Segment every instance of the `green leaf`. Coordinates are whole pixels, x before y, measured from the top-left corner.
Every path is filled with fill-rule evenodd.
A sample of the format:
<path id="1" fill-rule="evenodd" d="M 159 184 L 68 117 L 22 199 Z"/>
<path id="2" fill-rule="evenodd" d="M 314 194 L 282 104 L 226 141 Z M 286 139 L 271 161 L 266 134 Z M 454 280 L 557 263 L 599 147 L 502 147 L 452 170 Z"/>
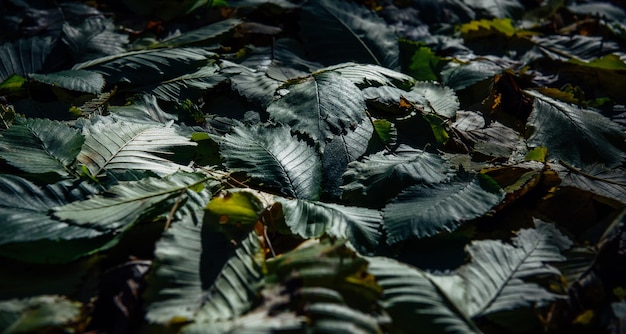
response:
<path id="1" fill-rule="evenodd" d="M 549 159 L 560 159 L 574 166 L 583 167 L 596 162 L 604 163 L 610 168 L 622 164 L 626 155 L 624 142 L 626 135 L 621 127 L 596 111 L 582 108 L 578 106 L 561 102 L 534 91 L 525 91 L 535 99 L 532 111 L 527 121 L 528 142 L 531 147 L 543 146 L 548 149 Z"/>
<path id="2" fill-rule="evenodd" d="M 488 59 L 483 59 L 481 58 L 462 65 L 451 62 L 447 66 L 441 73 L 442 79 L 444 84 L 457 91 L 464 89 L 484 80 L 492 78 L 496 75 L 502 73 L 506 67 L 502 64 Z"/>
<path id="3" fill-rule="evenodd" d="M 201 48 L 172 48 L 170 49 L 159 49 L 132 51 L 99 58 L 78 64 L 73 67 L 74 70 L 88 70 L 101 73 L 109 85 L 117 84 L 120 85 L 145 86 L 162 82 L 168 79 L 175 78 L 198 68 L 208 63 L 210 58 L 215 54 L 206 50 Z"/>
<path id="4" fill-rule="evenodd" d="M 15 122 L 0 138 L 0 156 L 10 164 L 28 173 L 46 173 L 53 172 L 63 176 L 68 176 L 75 173 L 70 167 L 79 153 L 84 140 L 80 132 L 59 122 L 46 119 L 28 119 L 18 118 Z"/>
<path id="5" fill-rule="evenodd" d="M 268 111 L 273 119 L 284 124 L 290 125 L 293 130 L 307 134 L 315 141 L 330 141 L 334 136 L 345 134 L 348 129 L 354 129 L 359 123 L 365 119 L 365 105 L 361 91 L 351 82 L 337 74 L 329 72 L 316 74 L 295 85 L 287 87 L 288 93 L 278 100 L 269 105 Z"/>
<path id="6" fill-rule="evenodd" d="M 227 219 L 227 222 L 246 224 L 256 223 L 264 207 L 260 201 L 252 194 L 248 192 L 240 191 L 238 192 L 229 192 L 222 196 L 217 196 L 213 197 L 206 207 L 204 208 L 220 218 L 220 223 Z"/>
<path id="7" fill-rule="evenodd" d="M 385 193 L 392 194 L 409 185 L 419 183 L 439 183 L 451 177 L 452 169 L 450 165 L 438 155 L 430 153 L 401 144 L 394 152 L 380 152 L 366 157 L 361 161 L 355 161 L 349 164 L 347 171 L 343 174 L 344 182 L 344 196 L 363 196 L 374 197 L 378 202 Z"/>
<path id="8" fill-rule="evenodd" d="M 410 59 L 410 62 L 408 66 L 408 73 L 417 80 L 424 81 L 436 81 L 438 78 L 438 69 L 441 59 L 434 54 L 430 48 L 426 47 L 419 47 L 413 54 Z"/>
<path id="9" fill-rule="evenodd" d="M 29 333 L 49 331 L 68 331 L 80 320 L 82 309 L 81 303 L 69 300 L 61 296 L 43 295 L 24 299 L 15 299 L 0 301 L 0 330 L 4 333 Z"/>
<path id="10" fill-rule="evenodd" d="M 226 166 L 232 170 L 245 172 L 253 178 L 270 186 L 280 188 L 281 192 L 287 196 L 313 200 L 319 199 L 321 179 L 321 164 L 320 159 L 314 149 L 292 135 L 287 127 L 266 128 L 259 125 L 251 127 L 240 126 L 234 127 L 232 133 L 225 136 L 220 144 L 221 148 L 221 153 L 224 158 Z"/>
<path id="11" fill-rule="evenodd" d="M 551 301 L 561 296 L 549 292 L 537 284 L 524 282 L 523 279 L 544 275 L 560 275 L 559 271 L 547 263 L 562 261 L 566 258 L 560 254 L 571 247 L 572 243 L 568 238 L 560 233 L 553 225 L 536 220 L 536 228 L 519 230 L 512 240 L 513 245 L 491 240 L 475 241 L 467 249 L 468 254 L 472 257 L 472 262 L 460 268 L 457 273 L 463 280 L 467 288 L 468 303 L 464 308 L 468 314 L 474 317 L 478 317 L 497 312 L 506 311 Z"/>
<path id="12" fill-rule="evenodd" d="M 307 2 L 302 9 L 300 24 L 300 30 L 307 49 L 315 59 L 327 65 L 332 65 L 348 61 L 373 64 L 386 67 L 395 70 L 399 70 L 399 47 L 394 31 L 379 17 L 373 12 L 355 3 L 344 0 L 316 0 Z"/>
<path id="13" fill-rule="evenodd" d="M 0 94 L 7 95 L 16 94 L 20 91 L 23 86 L 27 81 L 25 78 L 16 74 L 13 74 L 0 83 Z"/>
<path id="14" fill-rule="evenodd" d="M 460 27 L 460 32 L 467 38 L 471 38 L 488 36 L 499 33 L 504 35 L 508 37 L 512 37 L 516 33 L 516 29 L 512 26 L 512 22 L 510 18 L 505 18 L 501 19 L 495 18 L 497 19 L 488 20 L 484 19 L 477 21 L 472 21 L 468 23 L 464 24 Z M 502 0 L 495 0 L 500 1 Z"/>
<path id="15" fill-rule="evenodd" d="M 376 210 L 358 207 L 352 207 L 316 201 L 309 201 L 296 199 L 276 198 L 277 202 L 281 203 L 286 223 L 293 233 L 304 238 L 317 238 L 325 234 L 338 238 L 349 240 L 354 247 L 363 252 L 371 252 L 378 244 L 382 237 L 381 225 L 382 221 L 381 213 Z"/>
<path id="16" fill-rule="evenodd" d="M 174 148 L 198 145 L 187 138 L 179 134 L 175 127 L 166 125 L 130 123 L 123 121 L 116 121 L 106 118 L 100 118 L 93 123 L 86 125 L 83 131 L 85 138 L 85 142 L 77 159 L 81 163 L 86 165 L 91 175 L 98 177 L 103 175 L 108 170 L 146 170 L 154 172 L 160 175 L 165 175 L 173 173 L 179 170 L 185 170 L 185 167 L 160 156 L 163 155 L 170 155 Z"/>
<path id="17" fill-rule="evenodd" d="M 5 43 L 0 46 L 0 82 L 3 82 L 12 75 L 16 74 L 22 77 L 26 77 L 30 73 L 39 72 L 43 67 L 45 60 L 52 51 L 56 41 L 51 37 L 33 37 L 26 39 L 19 39 L 13 43 Z"/>
<path id="18" fill-rule="evenodd" d="M 477 333 L 481 332 L 476 326 L 450 298 L 447 293 L 459 293 L 460 288 L 456 291 L 442 291 L 437 284 L 433 282 L 428 274 L 419 269 L 396 261 L 392 259 L 381 257 L 367 258 L 369 263 L 368 272 L 375 276 L 377 283 L 383 288 L 383 294 L 380 300 L 380 304 L 392 319 L 394 328 L 407 332 L 412 332 L 417 328 L 424 332 L 437 333 Z"/>
<path id="19" fill-rule="evenodd" d="M 542 53 L 551 59 L 563 61 L 569 61 L 576 64 L 592 66 L 595 64 L 601 65 L 605 60 L 610 63 L 614 60 L 612 55 L 607 55 L 601 59 L 607 58 L 603 61 L 594 58 L 612 51 L 617 51 L 620 47 L 615 43 L 605 40 L 601 37 L 576 35 L 570 36 L 551 35 L 548 37 L 532 36 L 531 41 L 538 46 Z M 617 56 L 617 61 L 622 63 L 622 69 L 624 69 L 623 62 L 621 62 Z"/>
<path id="20" fill-rule="evenodd" d="M 463 222 L 479 217 L 487 213 L 505 197 L 502 190 L 489 187 L 477 176 L 467 173 L 463 173 L 450 182 L 433 184 L 417 185 L 409 188 L 403 192 L 383 209 L 384 224 L 388 233 L 388 243 L 392 244 L 412 238 L 422 238 L 432 236 L 444 231 L 453 231 Z"/>
<path id="21" fill-rule="evenodd" d="M 626 71 L 626 63 L 621 57 L 616 54 L 610 54 L 602 57 L 594 59 L 590 61 L 583 61 L 576 59 L 570 59 L 569 62 L 575 64 L 587 67 L 605 70 L 616 71 Z"/>
<path id="22" fill-rule="evenodd" d="M 73 202 L 62 206 L 58 206 L 52 209 L 54 217 L 81 226 L 91 227 L 101 231 L 114 232 L 116 233 L 127 229 L 139 219 L 149 213 L 155 216 L 168 211 L 172 208 L 166 205 L 158 206 L 167 199 L 174 197 L 182 196 L 198 185 L 202 184 L 208 180 L 205 175 L 180 172 L 161 179 L 148 177 L 137 181 L 122 182 L 108 189 L 106 193 L 95 196 L 86 200 Z"/>
<path id="23" fill-rule="evenodd" d="M 75 91 L 96 94 L 100 93 L 105 85 L 105 81 L 102 74 L 84 70 L 68 70 L 47 74 L 37 74 L 33 73 L 29 74 L 29 77 L 38 82 Z"/>

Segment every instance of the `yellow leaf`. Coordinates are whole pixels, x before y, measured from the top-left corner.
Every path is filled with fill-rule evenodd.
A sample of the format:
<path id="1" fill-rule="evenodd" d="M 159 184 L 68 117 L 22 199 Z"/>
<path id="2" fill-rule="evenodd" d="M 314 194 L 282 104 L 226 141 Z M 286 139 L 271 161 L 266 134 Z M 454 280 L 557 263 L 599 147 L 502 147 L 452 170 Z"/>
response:
<path id="1" fill-rule="evenodd" d="M 219 224 L 249 224 L 254 223 L 258 220 L 259 214 L 263 209 L 262 205 L 258 199 L 248 192 L 227 192 L 215 197 L 207 204 L 206 209 L 218 217 L 219 217 Z"/>
<path id="2" fill-rule="evenodd" d="M 513 27 L 511 19 L 506 18 L 504 19 L 498 19 L 488 20 L 484 19 L 477 21 L 472 21 L 468 23 L 461 25 L 460 29 L 461 33 L 465 37 L 483 37 L 492 35 L 497 34 L 503 34 L 508 37 L 512 37 L 516 33 L 516 29 Z"/>

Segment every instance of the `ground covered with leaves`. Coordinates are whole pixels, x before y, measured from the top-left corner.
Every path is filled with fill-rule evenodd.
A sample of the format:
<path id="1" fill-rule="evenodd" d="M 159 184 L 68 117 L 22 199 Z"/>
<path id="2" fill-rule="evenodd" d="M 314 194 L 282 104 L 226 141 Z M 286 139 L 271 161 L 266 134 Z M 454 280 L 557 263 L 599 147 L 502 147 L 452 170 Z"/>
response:
<path id="1" fill-rule="evenodd" d="M 373 0 L 69 1 L 3 0 L 0 6 L 0 330 L 6 333 L 44 332 L 251 333 L 623 333 L 626 329 L 626 176 L 623 163 L 626 156 L 626 7 L 618 1 L 445 0 Z"/>

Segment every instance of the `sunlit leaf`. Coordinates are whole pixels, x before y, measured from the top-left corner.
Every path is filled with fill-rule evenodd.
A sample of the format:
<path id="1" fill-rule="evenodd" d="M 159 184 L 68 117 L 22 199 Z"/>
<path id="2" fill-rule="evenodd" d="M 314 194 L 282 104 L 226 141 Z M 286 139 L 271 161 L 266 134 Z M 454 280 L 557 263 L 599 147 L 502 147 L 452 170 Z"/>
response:
<path id="1" fill-rule="evenodd" d="M 171 154 L 171 148 L 198 145 L 178 133 L 175 127 L 163 125 L 132 123 L 121 121 L 117 122 L 109 119 L 102 118 L 84 127 L 85 142 L 77 158 L 79 162 L 85 165 L 93 176 L 100 176 L 108 170 L 123 170 L 127 169 L 148 170 L 163 175 L 170 174 L 179 170 L 185 170 L 184 166 L 180 165 L 162 157 Z"/>
<path id="2" fill-rule="evenodd" d="M 517 0 L 465 0 L 464 3 L 465 3 L 476 11 L 481 12 L 489 16 L 497 18 L 514 18 L 520 16 L 524 10 L 524 6 Z"/>
<path id="3" fill-rule="evenodd" d="M 509 37 L 513 36 L 516 32 L 516 30 L 513 26 L 510 18 L 500 19 L 472 21 L 468 23 L 462 25 L 460 28 L 461 33 L 467 38 L 468 37 L 473 38 L 477 36 L 483 37 L 499 33 Z"/>
<path id="4" fill-rule="evenodd" d="M 349 62 L 331 66 L 320 70 L 317 72 L 330 71 L 339 72 L 345 78 L 351 81 L 359 87 L 380 86 L 392 86 L 407 90 L 415 84 L 415 79 L 405 74 L 380 66 L 369 64 L 358 64 Z"/>

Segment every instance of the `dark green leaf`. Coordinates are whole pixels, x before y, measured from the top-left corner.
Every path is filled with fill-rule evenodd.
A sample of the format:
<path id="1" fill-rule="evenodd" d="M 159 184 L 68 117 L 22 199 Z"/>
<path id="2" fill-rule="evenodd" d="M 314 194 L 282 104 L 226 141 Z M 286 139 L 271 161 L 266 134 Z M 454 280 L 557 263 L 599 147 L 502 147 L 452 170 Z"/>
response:
<path id="1" fill-rule="evenodd" d="M 216 43 L 237 26 L 243 22 L 237 19 L 227 19 L 215 23 L 204 26 L 201 28 L 190 31 L 163 39 L 154 46 L 157 47 L 178 47 L 201 43 L 205 44 Z"/>
<path id="2" fill-rule="evenodd" d="M 596 111 L 582 108 L 578 106 L 561 102 L 534 91 L 526 91 L 535 99 L 532 112 L 528 119 L 527 127 L 529 134 L 528 143 L 532 146 L 543 146 L 548 148 L 548 157 L 554 159 L 561 159 L 569 164 L 579 167 L 584 167 L 595 162 L 605 163 L 609 167 L 614 167 L 623 163 L 626 153 L 626 147 L 624 142 L 626 135 L 621 127 Z"/>
<path id="3" fill-rule="evenodd" d="M 520 230 L 513 239 L 513 245 L 491 240 L 475 241 L 466 249 L 473 261 L 458 270 L 457 275 L 462 277 L 467 288 L 468 303 L 464 308 L 468 314 L 474 317 L 478 317 L 493 313 L 550 301 L 560 297 L 533 283 L 526 283 L 522 279 L 540 275 L 559 275 L 559 271 L 548 264 L 565 260 L 561 253 L 571 247 L 572 242 L 558 231 L 554 225 L 536 221 L 536 228 Z"/>
<path id="4" fill-rule="evenodd" d="M 106 193 L 81 201 L 77 201 L 53 208 L 54 217 L 66 221 L 70 221 L 81 226 L 91 227 L 101 231 L 118 232 L 126 229 L 151 210 L 154 216 L 169 211 L 170 207 L 158 205 L 169 198 L 181 196 L 207 181 L 203 174 L 177 173 L 161 179 L 155 178 L 145 178 L 139 181 L 132 181 L 120 183 L 108 189 Z"/>
<path id="5" fill-rule="evenodd" d="M 64 88 L 70 90 L 89 93 L 93 94 L 97 94 L 101 92 L 105 84 L 102 74 L 84 70 L 68 70 L 47 74 L 37 74 L 33 73 L 29 75 L 33 80 L 53 86 Z"/>
<path id="6" fill-rule="evenodd" d="M 0 82 L 2 82 L 14 74 L 26 77 L 27 74 L 39 72 L 43 67 L 45 60 L 52 51 L 56 41 L 50 37 L 33 37 L 28 39 L 20 39 L 13 43 L 5 43 L 0 46 Z"/>
<path id="7" fill-rule="evenodd" d="M 318 60 L 327 65 L 332 65 L 349 61 L 374 64 L 395 70 L 399 69 L 399 46 L 393 30 L 385 24 L 383 20 L 374 13 L 356 3 L 344 0 L 315 0 L 308 2 L 303 6 L 300 23 L 301 33 L 308 51 Z"/>
<path id="8" fill-rule="evenodd" d="M 383 294 L 380 301 L 381 305 L 392 319 L 394 328 L 402 329 L 406 332 L 411 332 L 418 328 L 422 331 L 436 333 L 481 333 L 476 326 L 450 298 L 447 293 L 460 294 L 462 290 L 450 291 L 443 291 L 431 280 L 429 275 L 419 269 L 388 258 L 378 257 L 368 258 L 369 265 L 368 272 L 375 276 L 378 283 L 383 288 Z"/>
<path id="9" fill-rule="evenodd" d="M 306 134 L 323 145 L 324 141 L 330 141 L 335 136 L 347 133 L 347 129 L 354 129 L 365 117 L 365 105 L 361 91 L 352 83 L 341 76 L 330 71 L 314 75 L 300 83 L 287 87 L 289 93 L 268 106 L 268 111 L 274 120 L 291 126 L 293 130 Z"/>
<path id="10" fill-rule="evenodd" d="M 19 118 L 0 138 L 0 156 L 10 164 L 24 171 L 31 173 L 46 173 L 53 172 L 63 176 L 68 176 L 75 173 L 70 166 L 76 158 L 84 141 L 84 137 L 77 131 L 60 122 L 43 119 L 25 119 Z"/>
<path id="11" fill-rule="evenodd" d="M 294 234 L 307 238 L 316 238 L 326 234 L 342 239 L 347 239 L 359 250 L 366 252 L 374 249 L 378 244 L 382 236 L 381 224 L 382 220 L 380 211 L 358 207 L 351 207 L 335 204 L 294 199 L 276 198 L 277 202 L 281 203 L 286 222 Z"/>
<path id="12" fill-rule="evenodd" d="M 291 135 L 289 128 L 285 127 L 266 128 L 259 125 L 251 127 L 240 126 L 235 127 L 231 134 L 226 135 L 221 143 L 221 153 L 224 158 L 226 166 L 235 171 L 243 171 L 255 179 L 267 185 L 280 188 L 282 193 L 288 196 L 311 200 L 319 199 L 321 179 L 321 163 L 319 157 L 313 148 Z"/>
<path id="13" fill-rule="evenodd" d="M 384 224 L 388 233 L 388 242 L 392 244 L 412 238 L 422 238 L 432 236 L 443 231 L 453 231 L 463 222 L 479 217 L 485 214 L 501 201 L 504 197 L 503 191 L 499 189 L 492 189 L 482 183 L 480 177 L 463 172 L 461 175 L 449 182 L 433 184 L 417 185 L 409 188 L 403 192 L 394 200 L 386 206 L 383 212 Z"/>

